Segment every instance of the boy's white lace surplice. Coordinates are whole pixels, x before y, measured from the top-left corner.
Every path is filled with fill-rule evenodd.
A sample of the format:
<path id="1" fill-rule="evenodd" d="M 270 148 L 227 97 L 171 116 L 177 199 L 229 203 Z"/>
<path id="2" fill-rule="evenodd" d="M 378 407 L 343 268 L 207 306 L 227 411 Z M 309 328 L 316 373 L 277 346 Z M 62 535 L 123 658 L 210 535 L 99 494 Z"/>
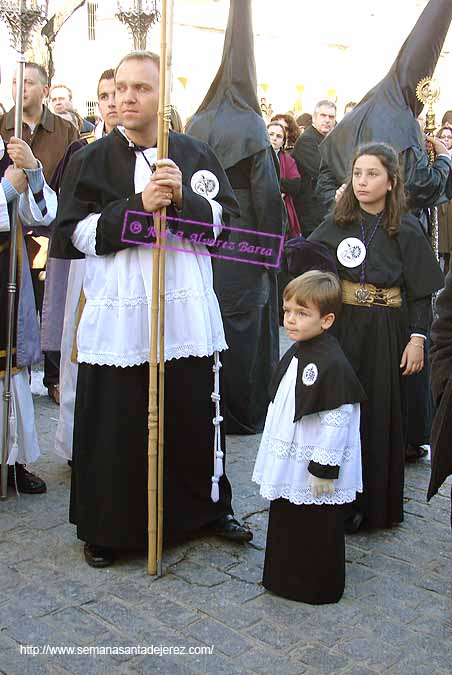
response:
<path id="1" fill-rule="evenodd" d="M 360 419 L 360 403 L 345 404 L 334 410 L 306 415 L 297 422 L 293 422 L 295 411 L 295 389 L 298 365 L 298 359 L 294 357 L 280 383 L 275 399 L 269 406 L 266 422 L 253 473 L 253 480 L 260 485 L 260 494 L 270 500 L 284 498 L 295 504 L 339 504 L 355 501 L 356 492 L 362 492 L 361 454 L 359 429 Z M 335 491 L 333 495 L 324 495 L 314 498 L 308 483 L 309 476 L 308 465 L 311 460 L 320 464 L 340 467 L 339 478 L 334 481 Z"/>

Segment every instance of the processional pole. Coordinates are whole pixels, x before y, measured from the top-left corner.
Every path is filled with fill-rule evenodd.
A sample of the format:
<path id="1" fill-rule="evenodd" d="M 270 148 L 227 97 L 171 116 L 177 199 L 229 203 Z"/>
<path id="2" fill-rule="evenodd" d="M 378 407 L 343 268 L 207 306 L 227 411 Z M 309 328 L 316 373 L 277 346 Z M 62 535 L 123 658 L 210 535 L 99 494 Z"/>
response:
<path id="1" fill-rule="evenodd" d="M 1 499 L 7 499 L 8 456 L 10 437 L 11 393 L 12 365 L 15 318 L 15 303 L 17 284 L 17 245 L 18 229 L 17 225 L 18 213 L 18 199 L 15 199 L 12 204 L 10 227 L 9 268 L 7 293 L 8 293 L 6 346 L 6 357 L 3 398 L 3 431 L 1 465 Z M 17 59 L 15 118 L 14 135 L 18 138 L 22 138 L 24 69 L 25 65 L 25 57 L 21 52 Z"/>
<path id="2" fill-rule="evenodd" d="M 162 208 L 154 216 L 154 227 L 156 234 L 156 243 L 153 253 L 153 260 L 150 357 L 148 437 L 148 574 L 162 576 L 163 534 L 163 473 L 164 451 L 164 395 L 165 351 L 164 347 L 165 293 L 165 254 L 166 208 Z M 171 84 L 173 0 L 162 0 L 161 24 L 160 77 L 158 121 L 157 159 L 166 159 L 168 155 L 168 143 L 171 108 L 170 101 Z"/>
<path id="3" fill-rule="evenodd" d="M 419 81 L 416 90 L 416 96 L 423 104 L 428 106 L 426 116 L 425 133 L 432 136 L 436 130 L 436 121 L 433 106 L 438 100 L 440 95 L 440 89 L 437 81 L 428 76 Z M 431 220 L 431 242 L 437 259 L 439 260 L 439 242 L 438 219 L 438 211 L 437 207 L 430 208 Z M 435 160 L 435 151 L 432 146 L 428 151 L 430 166 Z"/>

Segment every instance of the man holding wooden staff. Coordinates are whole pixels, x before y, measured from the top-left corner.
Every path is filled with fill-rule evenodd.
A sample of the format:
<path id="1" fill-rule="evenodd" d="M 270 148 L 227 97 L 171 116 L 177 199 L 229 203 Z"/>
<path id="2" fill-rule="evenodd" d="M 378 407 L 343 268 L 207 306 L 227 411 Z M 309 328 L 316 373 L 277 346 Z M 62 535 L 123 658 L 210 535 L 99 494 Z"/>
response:
<path id="1" fill-rule="evenodd" d="M 164 541 L 171 542 L 200 530 L 238 541 L 249 541 L 253 535 L 233 518 L 229 480 L 214 465 L 214 404 L 212 400 L 214 352 L 227 349 L 217 299 L 213 290 L 211 264 L 205 246 L 192 243 L 190 235 L 201 233 L 212 238 L 238 208 L 225 173 L 208 145 L 171 131 L 169 138 L 169 159 L 156 161 L 157 117 L 159 85 L 159 57 L 149 52 L 133 52 L 122 59 L 115 72 L 116 104 L 122 126 L 73 155 L 64 174 L 51 256 L 86 259 L 84 294 L 86 299 L 77 333 L 77 359 L 79 364 L 74 425 L 74 446 L 70 512 L 70 521 L 77 525 L 77 536 L 85 542 L 85 560 L 94 568 L 112 564 L 119 549 L 145 548 L 147 528 L 147 426 L 153 249 L 138 244 L 148 242 L 146 227 L 134 243 L 124 242 L 123 229 L 129 211 L 152 214 L 166 206 L 168 216 L 177 217 L 178 252 L 171 249 L 172 231 L 166 234 L 164 472 Z M 210 498 L 212 481 L 218 483 L 219 495 L 217 502 Z M 209 191 L 206 197 L 205 182 L 199 178 L 208 178 Z M 151 214 L 146 218 L 151 229 L 153 219 Z"/>

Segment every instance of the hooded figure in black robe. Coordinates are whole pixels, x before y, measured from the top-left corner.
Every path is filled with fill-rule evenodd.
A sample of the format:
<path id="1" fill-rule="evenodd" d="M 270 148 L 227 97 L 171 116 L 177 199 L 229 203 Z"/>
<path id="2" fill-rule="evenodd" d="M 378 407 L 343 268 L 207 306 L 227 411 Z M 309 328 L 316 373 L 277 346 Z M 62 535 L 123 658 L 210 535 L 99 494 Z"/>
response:
<path id="1" fill-rule="evenodd" d="M 416 119 L 424 106 L 416 97 L 416 89 L 420 80 L 433 75 L 452 17 L 452 2 L 448 0 L 430 0 L 400 50 L 395 61 L 385 78 L 369 91 L 356 107 L 345 117 L 320 145 L 322 162 L 316 191 L 319 198 L 329 207 L 334 201 L 336 189 L 344 182 L 349 173 L 353 156 L 358 146 L 370 142 L 386 142 L 398 152 L 401 165 L 404 169 L 404 179 L 409 207 L 414 210 L 426 209 L 452 198 L 452 184 L 451 161 L 447 155 L 438 155 L 433 165 L 429 166 L 423 134 Z M 408 417 L 407 460 L 414 461 L 424 453 L 421 446 L 429 442 L 433 407 L 428 384 L 429 378 L 429 366 L 427 356 L 429 339 L 427 334 L 423 372 L 410 377 L 407 387 L 407 413 Z M 427 229 L 428 212 L 417 212 L 419 225 Z"/>
<path id="2" fill-rule="evenodd" d="M 208 143 L 214 150 L 227 174 L 240 207 L 240 218 L 231 218 L 230 226 L 282 236 L 283 207 L 279 185 L 277 164 L 258 102 L 251 13 L 251 0 L 231 0 L 230 10 L 222 60 L 219 70 L 203 102 L 188 126 L 187 133 Z M 278 316 L 276 270 L 259 265 L 225 260 L 214 260 L 214 285 L 220 304 L 229 350 L 222 355 L 225 404 L 224 409 L 226 432 L 233 434 L 252 434 L 262 431 L 268 402 L 267 386 L 279 355 Z M 253 241 L 264 247 L 268 245 L 269 238 L 253 235 Z M 230 241 L 242 240 L 242 234 L 232 231 Z"/>
<path id="3" fill-rule="evenodd" d="M 447 200 L 452 196 L 451 162 L 446 156 L 439 156 L 433 165 L 429 168 L 425 144 L 417 119 L 424 105 L 416 98 L 416 88 L 420 80 L 433 75 L 452 17 L 452 2 L 448 0 L 430 0 L 401 48 L 395 61 L 385 78 L 366 94 L 360 102 L 332 131 L 320 145 L 322 162 L 317 187 L 317 194 L 324 203 L 329 205 L 333 203 L 336 189 L 345 181 L 349 173 L 353 157 L 358 146 L 370 142 L 385 142 L 392 146 L 399 154 L 404 171 L 405 185 L 411 209 L 432 207 L 441 199 L 445 201 L 444 192 L 447 188 Z"/>

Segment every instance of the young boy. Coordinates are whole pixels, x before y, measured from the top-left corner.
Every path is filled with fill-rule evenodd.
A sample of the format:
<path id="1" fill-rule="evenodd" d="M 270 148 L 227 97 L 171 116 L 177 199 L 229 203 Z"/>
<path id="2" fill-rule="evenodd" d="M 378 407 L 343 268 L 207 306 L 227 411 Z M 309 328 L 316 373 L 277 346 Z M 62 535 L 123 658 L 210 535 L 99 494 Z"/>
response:
<path id="1" fill-rule="evenodd" d="M 343 504 L 353 502 L 357 493 L 362 491 L 360 440 L 360 402 L 365 399 L 365 394 L 336 339 L 328 332 L 341 308 L 341 286 L 337 276 L 329 272 L 310 271 L 296 278 L 288 284 L 283 293 L 284 325 L 289 337 L 295 343 L 280 360 L 271 387 L 271 400 L 252 479 L 259 484 L 261 496 L 271 500 L 263 579 L 263 585 L 270 591 L 293 600 L 314 604 L 338 602 L 343 595 L 345 579 L 345 548 Z"/>

